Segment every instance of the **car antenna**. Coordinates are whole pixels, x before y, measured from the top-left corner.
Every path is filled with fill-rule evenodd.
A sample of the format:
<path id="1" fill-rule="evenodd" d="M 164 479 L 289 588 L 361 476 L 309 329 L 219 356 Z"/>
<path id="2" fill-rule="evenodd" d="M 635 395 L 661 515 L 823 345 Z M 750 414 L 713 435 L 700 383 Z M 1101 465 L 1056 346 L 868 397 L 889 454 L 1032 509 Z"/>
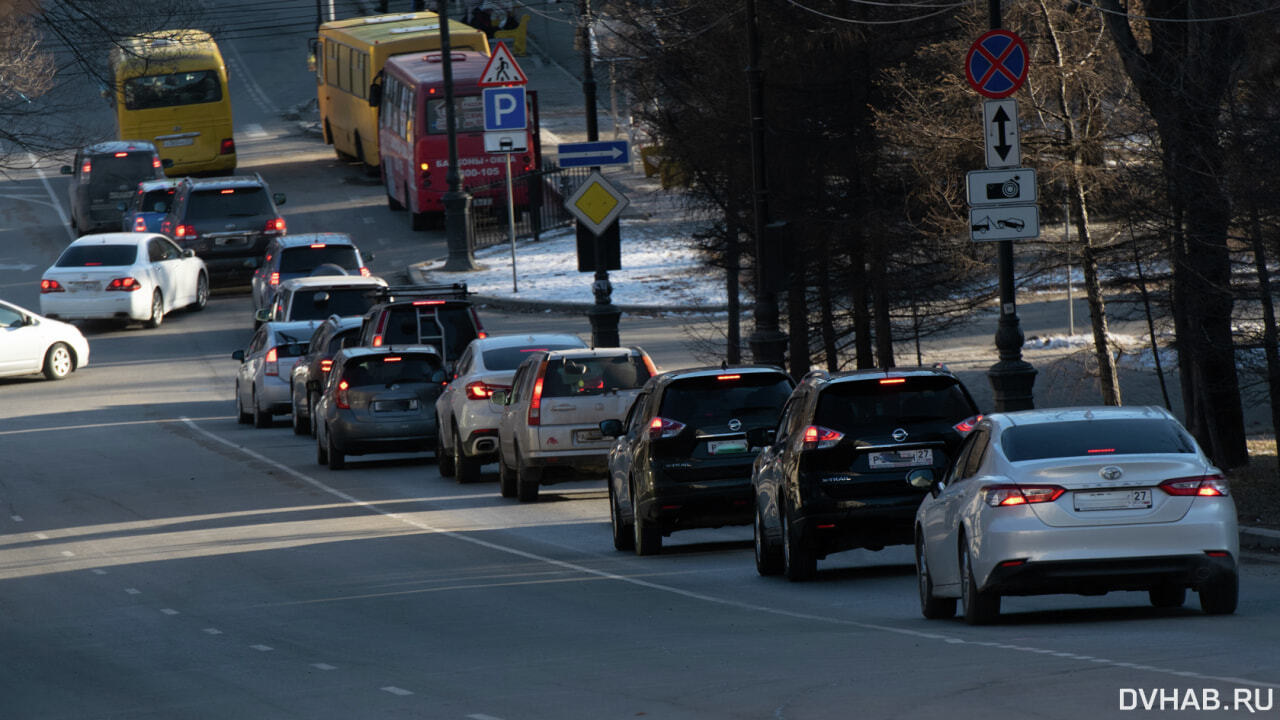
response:
<path id="1" fill-rule="evenodd" d="M 728 368 L 727 360 L 722 360 L 721 365 L 721 370 L 727 370 Z"/>

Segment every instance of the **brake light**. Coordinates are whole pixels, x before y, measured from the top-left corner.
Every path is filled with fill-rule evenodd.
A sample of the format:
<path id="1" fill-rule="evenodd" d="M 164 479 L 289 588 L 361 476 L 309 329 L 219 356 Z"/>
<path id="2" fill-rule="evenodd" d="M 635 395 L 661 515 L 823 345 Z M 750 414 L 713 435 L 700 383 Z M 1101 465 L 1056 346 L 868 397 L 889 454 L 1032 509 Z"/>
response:
<path id="1" fill-rule="evenodd" d="M 681 433 L 687 424 L 673 420 L 660 417 L 654 417 L 648 427 L 649 439 L 654 440 L 675 437 Z"/>
<path id="2" fill-rule="evenodd" d="M 136 217 L 134 225 L 134 231 L 138 232 L 142 232 L 147 230 L 145 219 L 141 217 Z"/>
<path id="3" fill-rule="evenodd" d="M 906 378 L 884 378 L 879 380 L 879 384 L 901 384 L 906 382 Z"/>
<path id="4" fill-rule="evenodd" d="M 220 146 L 220 154 L 226 155 L 227 154 L 235 154 L 235 147 L 234 140 L 230 138 L 222 139 Z"/>
<path id="5" fill-rule="evenodd" d="M 126 152 L 117 152 L 113 154 L 113 157 L 118 158 L 124 158 L 128 157 L 128 153 Z"/>
<path id="6" fill-rule="evenodd" d="M 379 334 L 374 336 L 372 344 L 372 347 L 381 347 L 383 343 L 382 335 Z"/>
<path id="7" fill-rule="evenodd" d="M 271 286 L 275 286 L 279 285 L 280 281 L 280 272 L 272 272 L 269 278 L 269 283 Z"/>
<path id="8" fill-rule="evenodd" d="M 330 372 L 332 365 L 332 359 L 322 359 L 320 365 L 322 373 L 326 373 Z"/>
<path id="9" fill-rule="evenodd" d="M 527 419 L 527 425 L 540 425 L 540 407 L 543 388 L 543 376 L 548 364 L 544 361 L 540 365 L 531 396 Z"/>
<path id="10" fill-rule="evenodd" d="M 152 161 L 152 165 L 153 169 L 161 169 L 163 166 L 162 161 L 158 157 L 154 157 Z"/>
<path id="11" fill-rule="evenodd" d="M 370 277 L 372 272 L 366 267 L 361 266 L 359 269 L 360 275 L 364 277 Z"/>
<path id="12" fill-rule="evenodd" d="M 1229 496 L 1229 487 L 1227 481 L 1222 475 L 1215 474 L 1196 477 L 1185 477 L 1166 480 L 1157 486 L 1169 495 L 1178 496 L 1221 497 Z"/>
<path id="13" fill-rule="evenodd" d="M 267 351 L 265 358 L 264 374 L 270 376 L 278 376 L 278 352 L 277 348 L 273 347 Z"/>
<path id="14" fill-rule="evenodd" d="M 719 381 L 729 381 L 741 379 L 741 375 L 737 374 L 732 374 L 730 375 L 720 375 L 715 378 Z"/>
<path id="15" fill-rule="evenodd" d="M 1116 452 L 1114 448 L 1096 448 L 1094 449 L 1088 449 L 1086 452 L 1089 454 L 1108 454 Z"/>
<path id="16" fill-rule="evenodd" d="M 235 189 L 231 188 L 226 188 L 228 189 L 224 189 L 220 190 L 220 194 L 233 194 L 235 193 Z"/>
<path id="17" fill-rule="evenodd" d="M 65 292 L 65 288 L 62 287 L 58 281 L 50 279 L 42 279 L 40 286 L 42 294 L 46 293 Z"/>
<path id="18" fill-rule="evenodd" d="M 338 408 L 343 409 L 349 409 L 348 394 L 349 383 L 344 379 L 339 382 L 339 383 L 335 397 L 335 403 Z"/>
<path id="19" fill-rule="evenodd" d="M 310 248 L 315 249 L 323 248 L 327 247 L 327 245 L 323 243 L 315 243 L 309 245 Z"/>
<path id="20" fill-rule="evenodd" d="M 141 285 L 135 278 L 126 276 L 112 279 L 105 288 L 108 291 L 114 291 L 133 292 L 141 289 Z"/>
<path id="21" fill-rule="evenodd" d="M 985 416 L 982 414 L 978 414 L 973 416 L 969 417 L 954 425 L 953 428 L 959 432 L 967 434 L 973 430 L 976 426 L 976 424 Z"/>
<path id="22" fill-rule="evenodd" d="M 442 305 L 446 302 L 443 300 L 420 300 L 416 301 L 412 301 L 412 305 L 417 306 L 438 305 Z"/>
<path id="23" fill-rule="evenodd" d="M 490 385 L 482 381 L 475 381 L 468 383 L 465 387 L 465 395 L 467 399 L 476 400 L 482 400 L 490 398 L 495 390 L 500 389 L 499 386 Z"/>
<path id="24" fill-rule="evenodd" d="M 193 225 L 178 225 L 174 230 L 173 234 L 176 239 L 193 238 L 197 235 L 196 230 Z"/>
<path id="25" fill-rule="evenodd" d="M 268 232 L 275 232 L 284 233 L 286 229 L 286 222 L 281 216 L 268 220 L 265 226 L 265 230 Z"/>
<path id="26" fill-rule="evenodd" d="M 1064 488 L 1054 485 L 1009 485 L 993 485 L 985 488 L 985 502 L 992 507 L 1005 507 L 1019 505 L 1052 502 L 1056 500 L 1065 492 Z"/>
<path id="27" fill-rule="evenodd" d="M 487 332 L 486 332 L 482 330 L 478 332 L 478 338 L 484 339 L 483 338 L 488 338 Z"/>
<path id="28" fill-rule="evenodd" d="M 81 173 L 85 175 L 89 174 L 91 171 L 92 164 L 90 160 L 85 160 L 82 165 L 81 169 Z"/>
<path id="29" fill-rule="evenodd" d="M 820 426 L 810 425 L 804 430 L 802 450 L 827 449 L 835 446 L 844 438 L 844 433 Z"/>
<path id="30" fill-rule="evenodd" d="M 385 357 L 381 360 L 385 363 L 399 362 L 403 359 L 399 356 L 389 356 Z"/>

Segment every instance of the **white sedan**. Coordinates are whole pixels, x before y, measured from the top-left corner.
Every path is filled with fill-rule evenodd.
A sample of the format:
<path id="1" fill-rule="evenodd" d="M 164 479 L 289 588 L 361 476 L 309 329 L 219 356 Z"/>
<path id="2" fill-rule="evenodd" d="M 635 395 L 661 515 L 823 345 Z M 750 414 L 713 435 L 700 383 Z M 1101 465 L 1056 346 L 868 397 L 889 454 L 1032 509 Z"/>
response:
<path id="1" fill-rule="evenodd" d="M 1209 614 L 1230 614 L 1237 608 L 1239 540 L 1236 513 L 1226 480 L 1177 420 L 1161 407 L 1084 407 L 1025 411 L 986 416 L 969 435 L 944 479 L 932 479 L 928 470 L 913 471 L 908 477 L 913 486 L 930 488 L 916 515 L 916 564 L 922 614 L 927 618 L 952 617 L 960 598 L 965 619 L 972 624 L 988 623 L 998 615 L 1002 596 L 1065 593 L 1099 595 L 1116 590 L 1146 591 L 1154 607 L 1182 606 L 1188 587 L 1197 591 L 1202 609 Z"/>
<path id="2" fill-rule="evenodd" d="M 204 262 L 191 251 L 180 248 L 165 236 L 152 233 L 121 233 L 87 235 L 71 243 L 42 277 L 40 302 L 43 315 L 66 320 L 111 319 L 125 321 L 142 321 L 149 327 L 159 327 L 166 312 L 180 308 L 203 309 L 209 298 L 208 274 Z"/>
<path id="3" fill-rule="evenodd" d="M 11 303 L 0 301 L 0 377 L 27 375 L 42 373 L 49 380 L 59 380 L 68 376 L 72 371 L 87 365 L 89 358 L 89 343 L 75 326 L 43 317 Z"/>

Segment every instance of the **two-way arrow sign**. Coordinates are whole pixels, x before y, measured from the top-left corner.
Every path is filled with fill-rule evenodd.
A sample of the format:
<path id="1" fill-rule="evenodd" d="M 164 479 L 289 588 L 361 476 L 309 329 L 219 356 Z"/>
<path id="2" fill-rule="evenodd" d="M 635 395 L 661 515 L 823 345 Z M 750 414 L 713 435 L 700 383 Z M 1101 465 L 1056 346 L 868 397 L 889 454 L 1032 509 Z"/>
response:
<path id="1" fill-rule="evenodd" d="M 624 140 L 619 141 L 599 141 L 575 143 L 563 143 L 558 146 L 558 162 L 561 167 L 589 167 L 609 165 L 623 165 L 630 164 L 629 143 Z"/>
<path id="2" fill-rule="evenodd" d="M 1020 163 L 1020 148 L 1016 101 L 1011 99 L 984 101 L 984 132 L 987 168 L 1019 167 Z"/>

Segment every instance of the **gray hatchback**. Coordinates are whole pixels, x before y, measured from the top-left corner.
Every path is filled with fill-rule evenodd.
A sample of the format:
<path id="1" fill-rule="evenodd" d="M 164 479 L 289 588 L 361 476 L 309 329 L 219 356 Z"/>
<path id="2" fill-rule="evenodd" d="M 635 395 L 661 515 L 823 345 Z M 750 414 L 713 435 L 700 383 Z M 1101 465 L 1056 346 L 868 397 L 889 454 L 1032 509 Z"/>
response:
<path id="1" fill-rule="evenodd" d="M 334 470 L 344 468 L 346 455 L 427 451 L 434 449 L 438 437 L 434 406 L 447 379 L 440 354 L 433 346 L 415 345 L 377 348 L 343 348 L 334 357 L 332 367 L 315 410 L 317 461 Z"/>

